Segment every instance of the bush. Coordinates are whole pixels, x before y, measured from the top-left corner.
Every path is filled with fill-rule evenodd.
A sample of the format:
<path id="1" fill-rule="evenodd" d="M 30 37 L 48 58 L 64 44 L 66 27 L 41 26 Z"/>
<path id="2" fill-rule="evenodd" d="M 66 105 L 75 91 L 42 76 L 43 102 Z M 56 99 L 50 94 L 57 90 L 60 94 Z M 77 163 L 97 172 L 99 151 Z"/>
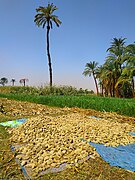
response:
<path id="1" fill-rule="evenodd" d="M 18 94 L 35 95 L 44 95 L 42 96 L 51 95 L 65 95 L 63 96 L 72 95 L 82 95 L 93 94 L 93 91 L 84 90 L 81 87 L 78 91 L 75 87 L 69 86 L 55 86 L 55 85 L 51 87 L 48 85 L 47 85 L 43 87 L 38 87 L 24 86 L 26 87 L 22 86 L 12 86 L 0 87 L 0 93 L 5 93 Z"/>

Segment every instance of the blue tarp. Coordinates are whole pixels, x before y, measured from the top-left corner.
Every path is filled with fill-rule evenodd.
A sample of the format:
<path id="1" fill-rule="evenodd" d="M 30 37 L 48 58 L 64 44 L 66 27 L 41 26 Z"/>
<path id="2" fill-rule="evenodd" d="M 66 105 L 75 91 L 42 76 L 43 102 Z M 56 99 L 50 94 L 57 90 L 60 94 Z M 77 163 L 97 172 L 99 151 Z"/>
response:
<path id="1" fill-rule="evenodd" d="M 95 116 L 87 116 L 88 118 L 92 118 L 98 120 L 104 120 L 101 118 L 99 118 Z"/>
<path id="2" fill-rule="evenodd" d="M 129 132 L 128 134 L 132 135 L 130 136 L 135 136 L 135 132 Z"/>
<path id="3" fill-rule="evenodd" d="M 90 142 L 88 143 L 97 149 L 96 150 L 104 160 L 110 164 L 112 166 L 117 166 L 125 169 L 128 170 L 135 172 L 135 143 L 133 144 L 129 144 L 125 146 L 120 145 L 117 147 L 108 147 L 101 144 L 97 144 Z"/>
<path id="4" fill-rule="evenodd" d="M 15 158 L 16 161 L 20 166 L 23 172 L 25 177 L 27 180 L 31 180 L 31 179 L 28 174 L 24 166 L 22 166 L 19 160 L 20 159 Z M 15 148 L 11 145 L 10 147 L 13 153 L 16 153 Z"/>
<path id="5" fill-rule="evenodd" d="M 17 119 L 19 120 L 8 121 L 0 123 L 0 125 L 5 126 L 11 127 L 12 128 L 17 127 L 17 126 L 22 124 L 26 122 L 28 120 L 26 119 Z"/>

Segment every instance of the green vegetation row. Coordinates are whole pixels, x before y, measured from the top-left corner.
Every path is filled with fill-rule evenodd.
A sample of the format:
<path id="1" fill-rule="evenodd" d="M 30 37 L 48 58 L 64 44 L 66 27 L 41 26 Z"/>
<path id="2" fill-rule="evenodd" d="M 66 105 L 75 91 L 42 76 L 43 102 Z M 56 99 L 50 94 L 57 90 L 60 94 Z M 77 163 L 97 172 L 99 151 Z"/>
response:
<path id="1" fill-rule="evenodd" d="M 35 95 L 79 95 L 94 94 L 94 91 L 93 90 L 89 91 L 87 89 L 83 90 L 81 87 L 79 90 L 74 87 L 70 86 L 53 86 L 51 87 L 47 85 L 48 86 L 40 87 L 24 86 L 1 86 L 0 89 L 0 93 L 5 93 L 18 94 Z"/>
<path id="2" fill-rule="evenodd" d="M 0 94 L 0 97 L 4 97 L 9 99 L 13 99 L 23 101 L 27 101 L 41 104 L 50 106 L 63 107 L 77 107 L 87 109 L 94 109 L 100 111 L 112 112 L 116 112 L 119 114 L 135 117 L 135 99 L 123 99 L 117 98 L 101 97 L 89 95 L 75 96 L 40 96 L 32 95 L 14 94 Z"/>

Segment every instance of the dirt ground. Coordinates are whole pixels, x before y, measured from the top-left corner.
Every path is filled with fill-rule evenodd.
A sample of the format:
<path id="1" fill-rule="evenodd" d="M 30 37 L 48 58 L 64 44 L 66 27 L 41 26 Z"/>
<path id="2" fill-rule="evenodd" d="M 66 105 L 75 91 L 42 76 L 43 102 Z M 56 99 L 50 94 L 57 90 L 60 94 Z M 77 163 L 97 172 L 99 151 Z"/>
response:
<path id="1" fill-rule="evenodd" d="M 36 126 L 39 130 L 39 123 L 42 130 L 48 119 L 56 118 L 55 125 L 59 126 L 66 127 L 67 121 L 69 124 L 69 120 L 71 120 L 70 124 L 76 128 L 70 133 L 73 134 L 74 132 L 74 136 L 77 137 L 83 132 L 82 136 L 86 137 L 86 135 L 89 136 L 86 131 L 90 125 L 91 126 L 99 131 L 98 127 L 104 131 L 102 128 L 107 126 L 109 133 L 110 123 L 113 127 L 117 126 L 121 128 L 121 132 L 123 127 L 125 128 L 122 135 L 130 130 L 133 130 L 135 126 L 135 118 L 131 117 L 122 116 L 115 113 L 100 112 L 93 110 L 87 110 L 76 108 L 59 108 L 49 107 L 32 103 L 9 100 L 4 98 L 0 98 L 0 122 L 6 121 L 14 119 L 27 118 L 29 119 L 29 123 L 34 123 L 38 121 Z M 135 179 L 135 173 L 130 172 L 120 168 L 115 167 L 111 167 L 105 162 L 95 153 L 93 158 L 89 158 L 89 160 L 83 162 L 76 166 L 71 167 L 65 170 L 58 173 L 48 174 L 37 178 L 40 179 L 99 179 L 97 180 L 104 179 L 125 179 L 129 180 Z M 23 141 L 23 137 L 20 141 L 15 137 L 18 137 L 18 133 L 22 136 L 20 132 L 24 133 L 26 135 L 25 127 L 27 127 L 26 125 L 21 127 L 23 128 L 11 129 L 5 128 L 0 126 L 0 179 L 25 179 L 21 171 L 19 166 L 15 161 L 15 157 L 17 154 L 12 153 L 9 146 L 12 141 L 13 145 L 13 139 L 15 140 L 14 144 L 15 143 Z M 91 134 L 90 135 L 95 142 L 100 142 L 104 144 L 104 139 L 107 135 L 103 135 L 103 138 L 99 140 L 97 137 Z M 121 139 L 115 142 L 114 146 L 122 143 L 129 144 Z M 83 130 L 81 131 L 81 126 L 79 126 L 79 123 L 82 124 L 82 118 L 83 120 Z M 134 138 L 132 139 L 128 138 L 128 142 L 134 142 Z M 29 124 L 29 130 L 33 129 L 33 125 Z M 50 126 L 50 124 L 47 124 L 54 129 L 52 130 L 55 131 L 54 126 Z M 98 118 L 103 120 L 102 122 L 97 120 Z M 12 133 L 10 135 L 6 132 L 9 131 Z M 73 136 L 68 138 L 72 141 Z M 63 125 L 63 123 L 66 119 L 66 124 Z M 68 131 L 72 129 L 70 128 L 65 130 Z M 79 128 L 80 132 L 77 133 Z M 118 131 L 120 131 L 116 128 L 114 128 Z M 94 152 L 93 150 L 90 152 Z"/>

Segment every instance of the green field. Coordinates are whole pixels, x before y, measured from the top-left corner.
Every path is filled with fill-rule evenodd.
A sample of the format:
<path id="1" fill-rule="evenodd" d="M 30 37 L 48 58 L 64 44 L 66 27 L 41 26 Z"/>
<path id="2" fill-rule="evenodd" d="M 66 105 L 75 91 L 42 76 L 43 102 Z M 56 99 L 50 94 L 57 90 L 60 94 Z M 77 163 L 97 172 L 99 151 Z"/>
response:
<path id="1" fill-rule="evenodd" d="M 77 107 L 87 109 L 92 109 L 100 111 L 113 112 L 115 112 L 119 114 L 124 115 L 135 117 L 135 99 L 126 99 L 118 98 L 100 97 L 91 95 L 87 95 L 69 96 L 59 96 L 61 95 L 55 96 L 56 95 L 42 96 L 31 95 L 21 94 L 9 94 L 5 93 L 7 94 L 0 94 L 0 97 L 4 97 L 10 99 L 25 101 L 27 101 L 42 104 L 50 106 L 63 107 Z"/>

